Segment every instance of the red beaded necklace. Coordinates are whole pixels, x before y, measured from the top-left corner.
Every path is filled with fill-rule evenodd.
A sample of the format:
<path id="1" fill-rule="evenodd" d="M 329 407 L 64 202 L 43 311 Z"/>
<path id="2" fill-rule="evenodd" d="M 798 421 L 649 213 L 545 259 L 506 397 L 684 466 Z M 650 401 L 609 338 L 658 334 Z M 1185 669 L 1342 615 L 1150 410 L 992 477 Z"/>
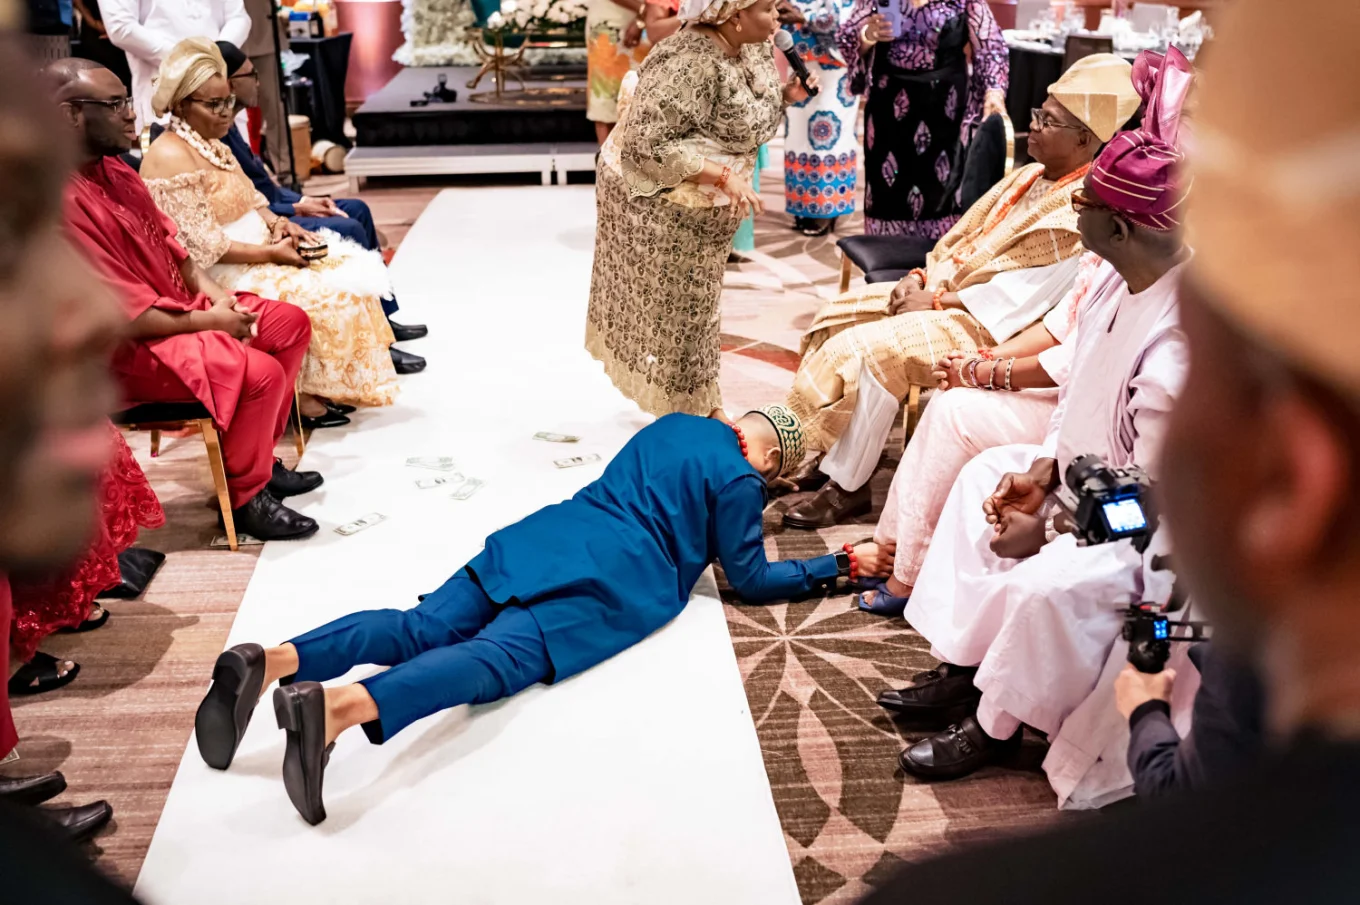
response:
<path id="1" fill-rule="evenodd" d="M 742 430 L 737 424 L 734 423 L 729 425 L 734 432 L 739 442 L 740 450 L 744 458 L 748 455 L 748 445 Z"/>

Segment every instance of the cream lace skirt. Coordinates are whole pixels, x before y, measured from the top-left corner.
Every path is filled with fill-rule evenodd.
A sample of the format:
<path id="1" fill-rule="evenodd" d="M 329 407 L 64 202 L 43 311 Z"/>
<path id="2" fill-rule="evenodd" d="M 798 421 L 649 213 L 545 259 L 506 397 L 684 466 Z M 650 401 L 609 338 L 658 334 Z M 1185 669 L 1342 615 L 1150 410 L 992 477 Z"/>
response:
<path id="1" fill-rule="evenodd" d="M 391 293 L 390 283 L 380 255 L 323 228 L 329 251 L 328 257 L 303 269 L 271 264 L 218 264 L 209 269 L 211 277 L 225 287 L 296 305 L 308 313 L 312 328 L 311 342 L 299 376 L 299 391 L 357 405 L 374 406 L 392 404 L 399 390 L 388 347 L 395 339 L 381 307 L 381 298 Z M 258 213 L 254 211 L 224 229 L 235 242 L 267 244 L 268 230 Z"/>

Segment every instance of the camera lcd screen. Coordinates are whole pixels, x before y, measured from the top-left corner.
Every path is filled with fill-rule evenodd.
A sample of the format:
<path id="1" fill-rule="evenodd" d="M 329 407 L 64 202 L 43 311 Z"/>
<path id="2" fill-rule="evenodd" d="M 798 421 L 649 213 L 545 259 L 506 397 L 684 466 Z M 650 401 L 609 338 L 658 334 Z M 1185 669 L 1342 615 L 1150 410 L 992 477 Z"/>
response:
<path id="1" fill-rule="evenodd" d="M 1103 513 L 1112 535 L 1121 536 L 1142 530 L 1147 528 L 1147 521 L 1138 499 L 1129 498 L 1103 504 Z"/>

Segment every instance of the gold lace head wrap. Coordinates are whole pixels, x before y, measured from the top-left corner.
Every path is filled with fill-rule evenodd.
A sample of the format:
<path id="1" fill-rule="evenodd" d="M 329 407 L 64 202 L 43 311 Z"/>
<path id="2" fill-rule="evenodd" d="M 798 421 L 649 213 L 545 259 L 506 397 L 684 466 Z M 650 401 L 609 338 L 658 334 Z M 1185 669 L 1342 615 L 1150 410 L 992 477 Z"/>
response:
<path id="1" fill-rule="evenodd" d="M 717 25 L 726 22 L 742 10 L 753 5 L 758 0 L 683 0 L 678 16 L 682 22 L 691 22 L 707 25 Z"/>
<path id="2" fill-rule="evenodd" d="M 18 31 L 22 24 L 22 16 L 18 0 L 0 0 L 0 31 Z"/>
<path id="3" fill-rule="evenodd" d="M 163 61 L 154 82 L 152 105 L 157 116 L 163 116 L 214 76 L 227 77 L 227 66 L 215 43 L 204 38 L 188 38 L 175 45 Z"/>
<path id="4" fill-rule="evenodd" d="M 1188 215 L 1196 278 L 1214 308 L 1259 340 L 1315 374 L 1360 394 L 1360 357 L 1354 352 L 1360 331 L 1360 56 L 1352 45 L 1360 29 L 1360 4 L 1354 0 L 1316 0 L 1302 20 L 1284 13 L 1278 4 L 1256 0 L 1238 0 L 1223 10 L 1217 38 L 1207 50 L 1199 108 L 1188 157 L 1196 188 Z"/>
<path id="5" fill-rule="evenodd" d="M 1095 54 L 1079 60 L 1057 81 L 1049 85 L 1049 93 L 1103 142 L 1109 141 L 1137 110 L 1142 101 L 1132 83 L 1132 65 L 1122 58 L 1111 54 Z"/>

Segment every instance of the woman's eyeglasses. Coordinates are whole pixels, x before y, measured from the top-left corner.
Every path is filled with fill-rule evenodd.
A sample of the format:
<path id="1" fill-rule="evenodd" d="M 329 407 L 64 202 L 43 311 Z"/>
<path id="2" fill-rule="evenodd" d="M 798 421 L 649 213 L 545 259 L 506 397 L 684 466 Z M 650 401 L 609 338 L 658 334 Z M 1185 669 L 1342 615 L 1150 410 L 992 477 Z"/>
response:
<path id="1" fill-rule="evenodd" d="M 1110 206 L 1092 196 L 1083 188 L 1078 188 L 1071 193 L 1071 206 L 1078 213 L 1087 210 L 1111 210 Z"/>
<path id="2" fill-rule="evenodd" d="M 202 99 L 190 97 L 186 100 L 201 105 L 217 116 L 227 116 L 233 113 L 238 99 L 234 93 L 223 98 L 211 99 Z"/>
<path id="3" fill-rule="evenodd" d="M 110 100 L 89 98 L 75 98 L 62 102 L 68 104 L 94 105 L 108 108 L 114 115 L 123 115 L 131 108 L 132 102 L 131 98 L 125 96 L 120 98 Z"/>
<path id="4" fill-rule="evenodd" d="M 1062 123 L 1051 116 L 1041 108 L 1032 108 L 1030 125 L 1033 131 L 1042 131 L 1053 128 L 1069 129 L 1081 131 L 1086 127 L 1082 125 L 1073 125 Z"/>

